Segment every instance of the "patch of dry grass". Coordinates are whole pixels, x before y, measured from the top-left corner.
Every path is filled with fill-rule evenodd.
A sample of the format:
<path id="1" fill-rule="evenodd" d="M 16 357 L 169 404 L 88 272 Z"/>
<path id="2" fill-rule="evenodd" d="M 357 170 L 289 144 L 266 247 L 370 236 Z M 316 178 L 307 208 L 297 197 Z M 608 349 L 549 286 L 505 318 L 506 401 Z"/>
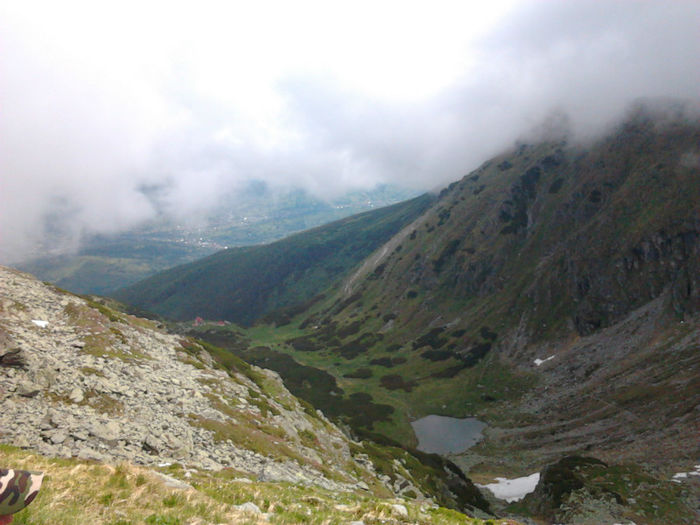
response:
<path id="1" fill-rule="evenodd" d="M 33 503 L 15 516 L 14 524 L 39 525 L 125 525 L 147 523 L 170 525 L 202 525 L 212 523 L 263 523 L 259 519 L 246 516 L 229 505 L 218 501 L 195 489 L 181 490 L 170 489 L 148 469 L 122 464 L 116 466 L 73 460 L 51 459 L 2 445 L 0 449 L 0 463 L 15 468 L 45 471 L 46 475 L 41 491 Z"/>
<path id="2" fill-rule="evenodd" d="M 171 489 L 152 470 L 123 463 L 116 466 L 72 459 L 52 459 L 10 446 L 0 444 L 0 465 L 13 468 L 44 471 L 46 475 L 42 488 L 34 502 L 15 516 L 15 525 L 205 525 L 242 524 L 255 525 L 265 523 L 288 525 L 303 523 L 324 525 L 362 521 L 368 525 L 382 523 L 387 525 L 414 524 L 463 525 L 485 523 L 454 511 L 412 501 L 381 499 L 365 493 L 337 492 L 286 483 L 262 483 L 243 478 L 243 474 L 230 469 L 214 472 L 190 470 L 188 478 L 183 467 L 177 464 L 162 470 L 170 476 L 188 482 L 192 489 Z M 245 513 L 234 506 L 252 501 L 264 514 Z M 394 508 L 394 504 L 404 505 L 407 515 Z M 492 520 L 494 524 L 516 523 L 504 520 Z"/>

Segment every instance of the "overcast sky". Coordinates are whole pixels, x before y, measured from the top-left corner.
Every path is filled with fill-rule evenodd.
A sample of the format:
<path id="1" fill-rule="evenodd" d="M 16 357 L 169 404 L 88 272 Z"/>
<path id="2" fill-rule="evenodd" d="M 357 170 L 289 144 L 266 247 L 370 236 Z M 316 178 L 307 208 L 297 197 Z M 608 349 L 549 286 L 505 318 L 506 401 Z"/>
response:
<path id="1" fill-rule="evenodd" d="M 457 179 L 537 125 L 552 110 L 567 111 L 578 134 L 594 133 L 619 115 L 629 102 L 640 97 L 698 98 L 700 82 L 700 1 L 421 1 L 188 1 L 7 1 L 0 2 L 0 261 L 18 260 L 48 236 L 66 235 L 76 241 L 86 233 L 123 231 L 153 217 L 157 211 L 141 189 L 160 187 L 161 209 L 174 216 L 195 215 L 249 179 L 265 180 L 272 185 L 299 185 L 323 196 L 382 182 L 428 190 Z"/>

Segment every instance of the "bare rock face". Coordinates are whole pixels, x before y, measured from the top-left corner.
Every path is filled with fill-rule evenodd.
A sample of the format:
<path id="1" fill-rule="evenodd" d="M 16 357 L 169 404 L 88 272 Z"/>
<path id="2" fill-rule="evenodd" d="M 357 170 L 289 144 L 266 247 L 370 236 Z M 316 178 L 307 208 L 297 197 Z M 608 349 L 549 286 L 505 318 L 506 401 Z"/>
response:
<path id="1" fill-rule="evenodd" d="M 126 461 L 149 465 L 177 462 L 197 468 L 212 469 L 233 468 L 263 480 L 313 484 L 336 490 L 355 489 L 363 478 L 377 478 L 372 469 L 354 461 L 350 453 L 348 437 L 315 411 L 308 411 L 285 389 L 277 374 L 242 363 L 238 371 L 223 371 L 197 342 L 162 332 L 148 321 L 135 319 L 100 304 L 59 291 L 21 273 L 0 267 L 0 404 L 0 441 L 51 455 L 102 461 Z"/>
<path id="2" fill-rule="evenodd" d="M 21 396 L 29 398 L 36 396 L 40 391 L 41 387 L 35 383 L 29 380 L 24 380 L 19 382 L 16 388 L 16 393 Z"/>
<path id="3" fill-rule="evenodd" d="M 70 402 L 71 401 L 75 403 L 79 403 L 84 400 L 84 396 L 83 392 L 80 388 L 76 387 L 71 390 L 71 391 L 69 395 Z"/>

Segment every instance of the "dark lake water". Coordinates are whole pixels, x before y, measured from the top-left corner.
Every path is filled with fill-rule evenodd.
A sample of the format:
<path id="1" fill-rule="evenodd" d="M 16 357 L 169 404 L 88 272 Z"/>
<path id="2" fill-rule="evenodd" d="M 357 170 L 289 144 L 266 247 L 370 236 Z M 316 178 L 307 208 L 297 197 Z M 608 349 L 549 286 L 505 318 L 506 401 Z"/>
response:
<path id="1" fill-rule="evenodd" d="M 419 441 L 417 449 L 428 453 L 451 454 L 462 452 L 474 445 L 481 439 L 483 430 L 487 425 L 475 418 L 455 418 L 443 416 L 430 415 L 410 423 Z"/>

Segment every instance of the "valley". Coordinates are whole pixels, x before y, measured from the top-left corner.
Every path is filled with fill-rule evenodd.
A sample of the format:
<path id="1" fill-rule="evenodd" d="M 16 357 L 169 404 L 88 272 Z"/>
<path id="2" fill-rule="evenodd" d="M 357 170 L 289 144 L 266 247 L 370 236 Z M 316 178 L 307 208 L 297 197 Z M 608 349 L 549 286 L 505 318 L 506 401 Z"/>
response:
<path id="1" fill-rule="evenodd" d="M 559 142 L 522 146 L 489 162 L 443 191 L 434 205 L 385 244 L 314 303 L 287 314 L 262 318 L 247 329 L 209 325 L 180 328 L 281 373 L 290 389 L 362 435 L 382 435 L 412 448 L 418 444 L 409 423 L 430 414 L 458 417 L 475 416 L 487 423 L 483 440 L 466 452 L 449 457 L 478 482 L 528 475 L 569 456 L 593 457 L 612 465 L 632 465 L 667 487 L 672 475 L 696 464 L 700 362 L 698 239 L 700 235 L 698 166 L 683 161 L 700 141 L 698 122 L 660 122 L 639 107 L 612 135 L 583 151 Z M 634 522 L 663 522 L 662 513 L 651 516 L 638 506 L 629 514 Z M 686 488 L 697 496 L 699 487 L 692 481 Z"/>
<path id="2" fill-rule="evenodd" d="M 336 432 L 346 437 L 354 457 L 371 461 L 383 484 L 400 497 L 422 497 L 476 516 L 550 523 L 696 523 L 700 478 L 675 474 L 693 472 L 700 456 L 697 439 L 700 417 L 700 166 L 697 161 L 700 120 L 636 105 L 618 127 L 592 144 L 569 143 L 564 138 L 515 146 L 432 196 L 428 195 L 324 225 L 269 244 L 227 250 L 156 275 L 111 294 L 121 302 L 99 299 L 119 320 L 137 314 L 185 339 L 186 363 L 205 352 L 227 370 L 270 369 L 282 379 L 272 397 L 291 395 L 313 416 L 317 408 Z M 479 419 L 481 437 L 439 456 L 419 451 L 413 424 L 426 416 Z M 532 485 L 513 502 L 474 487 L 492 485 L 498 477 Z M 202 419 L 205 428 L 236 443 L 239 433 Z M 270 450 L 298 455 L 283 448 L 284 437 Z M 281 411 L 271 399 L 262 412 Z M 260 406 L 254 394 L 247 403 Z"/>
<path id="3" fill-rule="evenodd" d="M 352 439 L 312 406 L 289 393 L 276 373 L 251 365 L 204 342 L 166 332 L 159 323 L 125 314 L 112 301 L 79 297 L 8 268 L 0 267 L 0 402 L 0 463 L 48 473 L 38 499 L 22 513 L 23 523 L 50 525 L 137 523 L 180 525 L 187 523 L 319 523 L 361 520 L 390 523 L 480 524 L 493 514 L 480 492 L 454 465 L 436 456 L 413 454 L 397 447 Z"/>

